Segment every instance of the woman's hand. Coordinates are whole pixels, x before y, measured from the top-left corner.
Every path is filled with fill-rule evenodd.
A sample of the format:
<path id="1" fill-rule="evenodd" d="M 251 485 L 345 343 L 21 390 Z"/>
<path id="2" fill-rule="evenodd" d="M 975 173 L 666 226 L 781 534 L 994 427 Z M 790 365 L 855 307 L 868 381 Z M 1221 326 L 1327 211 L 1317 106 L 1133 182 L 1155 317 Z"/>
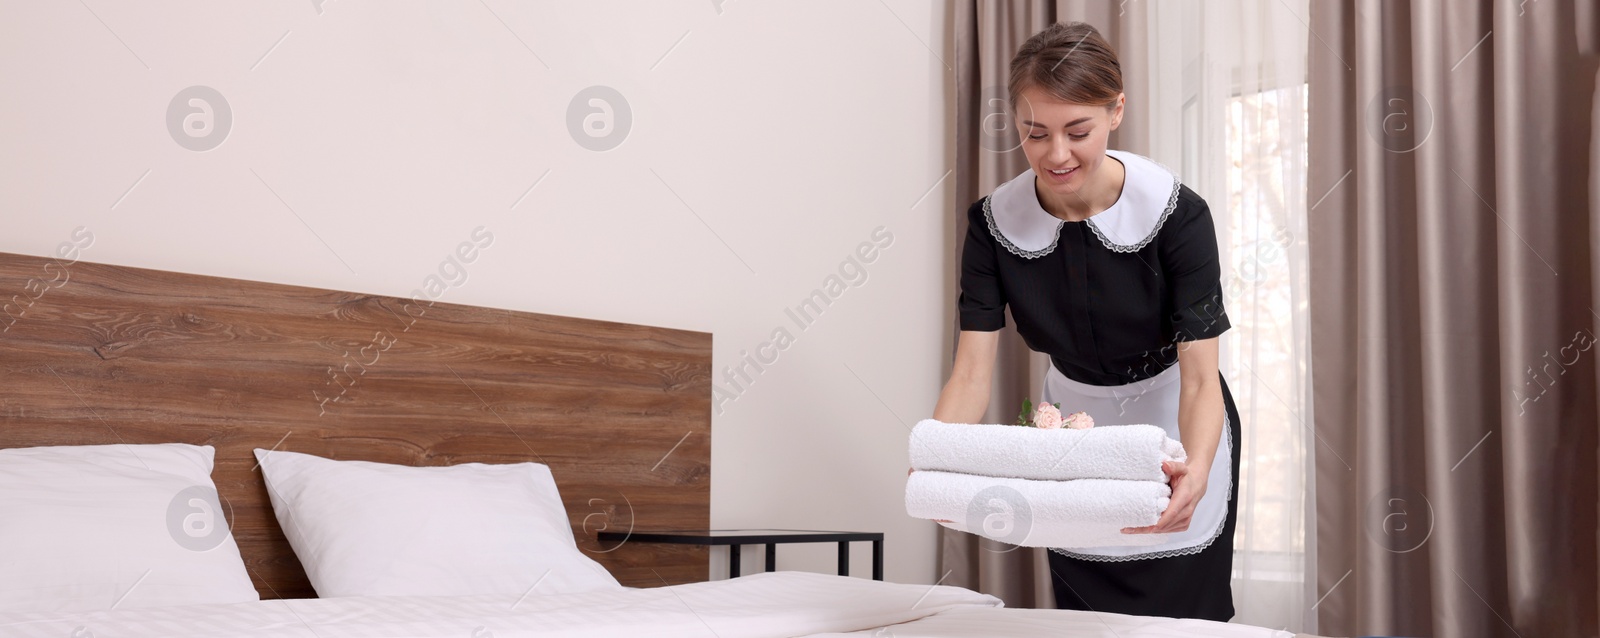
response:
<path id="1" fill-rule="evenodd" d="M 1195 509 L 1206 491 L 1209 472 L 1209 468 L 1196 465 L 1192 467 L 1177 461 L 1163 462 L 1162 469 L 1170 478 L 1172 492 L 1168 506 L 1155 525 L 1136 528 L 1125 528 L 1121 531 L 1128 534 L 1181 532 L 1188 529 Z"/>

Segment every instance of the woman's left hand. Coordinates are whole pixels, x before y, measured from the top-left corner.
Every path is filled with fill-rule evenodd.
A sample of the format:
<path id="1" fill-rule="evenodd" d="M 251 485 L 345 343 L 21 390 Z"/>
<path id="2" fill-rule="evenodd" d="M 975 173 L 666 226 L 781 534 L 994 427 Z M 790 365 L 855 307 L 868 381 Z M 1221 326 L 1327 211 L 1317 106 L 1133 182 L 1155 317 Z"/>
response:
<path id="1" fill-rule="evenodd" d="M 1123 528 L 1123 533 L 1162 533 L 1181 532 L 1188 529 L 1195 509 L 1206 491 L 1209 469 L 1197 466 L 1191 467 L 1182 462 L 1171 461 L 1163 463 L 1162 469 L 1170 478 L 1169 482 L 1172 487 L 1172 492 L 1168 506 L 1155 525 L 1135 528 Z"/>

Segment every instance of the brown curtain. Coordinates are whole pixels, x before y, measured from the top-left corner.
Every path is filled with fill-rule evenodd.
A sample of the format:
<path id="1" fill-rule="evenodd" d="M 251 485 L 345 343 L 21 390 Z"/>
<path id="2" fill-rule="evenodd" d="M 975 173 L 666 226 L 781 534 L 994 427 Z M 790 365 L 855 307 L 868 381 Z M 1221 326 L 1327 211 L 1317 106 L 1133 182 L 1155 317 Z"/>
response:
<path id="1" fill-rule="evenodd" d="M 1600 485 L 1597 455 L 1600 349 L 1592 347 L 1600 324 L 1600 165 L 1596 3 L 1585 0 L 1381 2 L 1377 0 L 1312 0 L 1308 197 L 1315 427 L 1319 633 L 1334 635 L 1481 636 L 1593 636 L 1600 632 L 1597 525 Z"/>
<path id="2" fill-rule="evenodd" d="M 1108 143 L 1110 147 L 1145 154 L 1150 153 L 1147 130 L 1136 122 L 1135 111 L 1144 109 L 1146 97 L 1139 83 L 1128 80 L 1146 77 L 1146 3 L 1078 0 L 955 0 L 954 7 L 957 136 L 956 199 L 960 209 L 949 212 L 955 221 L 955 239 L 966 236 L 965 208 L 1028 167 L 1012 122 L 1004 107 L 1010 59 L 1024 41 L 1053 22 L 1085 21 L 1095 26 L 1119 53 L 1130 112 Z M 1054 608 L 1054 597 L 1045 548 L 1021 548 L 940 527 L 938 570 L 942 584 L 962 586 L 999 597 L 1011 608 Z M 1031 352 L 1016 332 L 1010 319 L 1002 331 L 986 422 L 1010 422 L 1025 395 L 1037 399 L 1049 358 Z M 947 290 L 955 291 L 958 273 L 953 269 L 947 276 Z M 948 248 L 959 266 L 959 240 Z"/>

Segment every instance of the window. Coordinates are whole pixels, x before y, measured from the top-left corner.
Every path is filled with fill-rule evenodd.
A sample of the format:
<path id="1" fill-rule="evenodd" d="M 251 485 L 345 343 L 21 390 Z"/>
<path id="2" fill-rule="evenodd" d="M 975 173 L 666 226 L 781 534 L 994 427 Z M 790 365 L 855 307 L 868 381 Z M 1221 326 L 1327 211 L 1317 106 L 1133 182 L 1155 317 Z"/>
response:
<path id="1" fill-rule="evenodd" d="M 1290 254 L 1304 220 L 1304 183 L 1308 86 L 1301 84 L 1232 96 L 1226 106 L 1227 200 L 1225 219 L 1213 204 L 1217 223 L 1228 224 L 1223 272 L 1225 303 L 1235 333 L 1223 340 L 1225 373 L 1244 422 L 1249 447 L 1241 465 L 1241 508 L 1234 549 L 1256 561 L 1250 576 L 1256 580 L 1300 581 L 1305 548 L 1304 509 L 1304 486 L 1308 463 L 1303 451 L 1310 436 L 1309 415 L 1298 413 L 1308 389 L 1301 384 L 1309 356 L 1295 316 L 1295 308 L 1304 308 L 1307 291 L 1292 284 L 1304 280 L 1304 274 L 1293 272 Z"/>

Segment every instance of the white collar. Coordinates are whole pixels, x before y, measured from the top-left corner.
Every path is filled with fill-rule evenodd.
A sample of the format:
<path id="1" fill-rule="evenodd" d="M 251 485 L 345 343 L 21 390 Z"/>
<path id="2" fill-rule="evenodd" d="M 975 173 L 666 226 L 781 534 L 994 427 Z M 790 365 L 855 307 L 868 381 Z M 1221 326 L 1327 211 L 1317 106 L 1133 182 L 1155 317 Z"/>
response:
<path id="1" fill-rule="evenodd" d="M 1119 199 L 1110 207 L 1078 223 L 1085 223 L 1108 249 L 1118 252 L 1136 252 L 1148 244 L 1175 207 L 1180 189 L 1180 180 L 1172 170 L 1150 158 L 1126 151 L 1107 149 L 1106 154 L 1121 162 L 1125 168 L 1124 186 Z M 1046 212 L 1038 200 L 1035 188 L 1035 172 L 1030 168 L 1016 177 L 1000 185 L 984 202 L 984 211 L 991 234 L 1012 253 L 1030 259 L 1048 255 L 1056 246 L 1062 224 L 1069 223 Z"/>

